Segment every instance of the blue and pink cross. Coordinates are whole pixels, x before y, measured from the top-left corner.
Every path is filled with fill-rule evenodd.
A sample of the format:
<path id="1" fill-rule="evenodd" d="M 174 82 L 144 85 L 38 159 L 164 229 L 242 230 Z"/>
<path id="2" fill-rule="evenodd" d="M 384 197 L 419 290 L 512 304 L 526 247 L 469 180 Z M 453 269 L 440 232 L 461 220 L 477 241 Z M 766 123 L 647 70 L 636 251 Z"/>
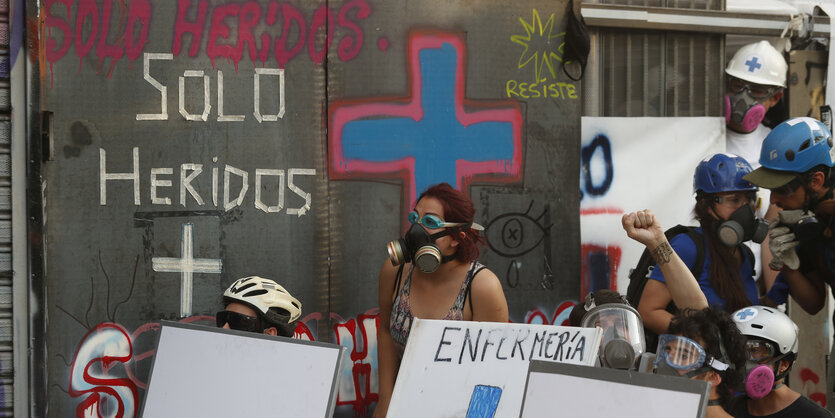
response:
<path id="1" fill-rule="evenodd" d="M 465 98 L 466 73 L 465 69 L 466 49 L 460 35 L 424 31 L 409 34 L 408 69 L 409 96 L 404 98 L 376 98 L 332 103 L 329 118 L 329 164 L 331 179 L 401 179 L 404 185 L 403 196 L 404 210 L 409 211 L 414 206 L 417 193 L 436 183 L 446 182 L 465 192 L 472 182 L 512 183 L 521 180 L 522 166 L 522 114 L 516 101 L 473 102 Z"/>

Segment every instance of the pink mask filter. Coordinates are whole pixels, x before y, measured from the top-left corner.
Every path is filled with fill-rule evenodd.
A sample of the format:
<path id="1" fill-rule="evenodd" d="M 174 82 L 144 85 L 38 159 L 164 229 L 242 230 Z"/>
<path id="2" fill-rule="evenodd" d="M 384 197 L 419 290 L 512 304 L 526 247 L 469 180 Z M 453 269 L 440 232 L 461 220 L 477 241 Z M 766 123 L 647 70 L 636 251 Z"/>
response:
<path id="1" fill-rule="evenodd" d="M 772 390 L 775 378 L 773 371 L 768 365 L 759 365 L 750 371 L 745 381 L 746 394 L 752 399 L 760 399 L 766 396 Z"/>
<path id="2" fill-rule="evenodd" d="M 735 97 L 733 107 L 731 104 L 731 97 L 725 94 L 725 113 L 726 123 L 732 122 L 739 124 L 743 131 L 748 132 L 754 131 L 764 118 L 766 111 L 765 106 L 758 103 L 751 106 L 743 99 Z"/>

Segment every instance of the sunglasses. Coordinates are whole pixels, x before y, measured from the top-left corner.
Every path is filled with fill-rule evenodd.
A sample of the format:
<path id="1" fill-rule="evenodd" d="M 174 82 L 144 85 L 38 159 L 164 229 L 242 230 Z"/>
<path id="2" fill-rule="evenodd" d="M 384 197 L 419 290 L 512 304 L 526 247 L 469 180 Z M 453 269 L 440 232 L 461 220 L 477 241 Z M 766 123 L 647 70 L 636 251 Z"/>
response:
<path id="1" fill-rule="evenodd" d="M 793 194 L 802 184 L 801 180 L 798 178 L 796 178 L 784 185 L 774 189 L 771 189 L 771 193 L 776 195 L 785 196 L 789 196 Z"/>
<path id="2" fill-rule="evenodd" d="M 743 80 L 736 78 L 731 78 L 727 84 L 728 91 L 734 94 L 740 94 L 744 91 L 747 91 L 750 96 L 755 99 L 765 99 L 772 95 L 777 91 L 777 87 L 749 83 Z"/>
<path id="3" fill-rule="evenodd" d="M 253 317 L 236 312 L 224 310 L 216 313 L 216 323 L 217 327 L 222 327 L 228 323 L 231 329 L 236 330 L 255 332 L 261 332 L 264 328 L 261 319 L 257 317 Z"/>

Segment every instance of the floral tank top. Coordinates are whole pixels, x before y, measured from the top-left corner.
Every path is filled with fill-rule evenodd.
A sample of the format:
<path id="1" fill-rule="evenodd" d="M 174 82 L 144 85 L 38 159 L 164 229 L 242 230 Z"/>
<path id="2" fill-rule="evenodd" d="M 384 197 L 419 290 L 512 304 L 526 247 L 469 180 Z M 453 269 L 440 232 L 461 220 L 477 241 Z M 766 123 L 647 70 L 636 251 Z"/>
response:
<path id="1" fill-rule="evenodd" d="M 412 264 L 404 283 L 394 300 L 390 318 L 390 333 L 401 356 L 402 356 L 410 331 L 413 320 L 413 316 L 410 305 L 410 287 L 411 277 L 415 266 Z M 463 283 L 460 291 L 452 306 L 444 317 L 440 319 L 447 320 L 463 320 L 463 310 L 466 298 L 469 293 L 472 279 L 485 266 L 474 260 Z M 395 283 L 399 283 L 402 270 L 400 270 Z"/>

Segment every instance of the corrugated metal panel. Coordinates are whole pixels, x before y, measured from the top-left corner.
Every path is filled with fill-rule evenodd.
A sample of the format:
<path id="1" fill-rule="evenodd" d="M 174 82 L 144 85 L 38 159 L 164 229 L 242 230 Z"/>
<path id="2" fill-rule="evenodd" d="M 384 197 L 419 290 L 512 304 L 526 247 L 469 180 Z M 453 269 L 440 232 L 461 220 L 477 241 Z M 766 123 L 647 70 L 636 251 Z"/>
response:
<path id="1" fill-rule="evenodd" d="M 595 38 L 598 43 L 599 71 L 588 71 L 589 76 L 598 75 L 599 79 L 592 82 L 601 90 L 598 103 L 586 103 L 585 114 L 603 116 L 721 116 L 722 72 L 724 61 L 722 56 L 723 40 L 721 35 L 616 29 L 601 29 Z M 711 0 L 604 0 L 597 3 L 655 7 L 671 7 L 693 9 L 722 10 L 722 1 Z"/>
<path id="2" fill-rule="evenodd" d="M 9 71 L 10 14 L 8 0 L 0 0 L 0 65 L 7 68 L 0 68 L 0 73 L 6 78 L 0 78 L 0 398 L 0 417 L 13 417 L 14 399 L 14 379 L 12 311 L 12 270 L 11 185 L 11 101 Z"/>

